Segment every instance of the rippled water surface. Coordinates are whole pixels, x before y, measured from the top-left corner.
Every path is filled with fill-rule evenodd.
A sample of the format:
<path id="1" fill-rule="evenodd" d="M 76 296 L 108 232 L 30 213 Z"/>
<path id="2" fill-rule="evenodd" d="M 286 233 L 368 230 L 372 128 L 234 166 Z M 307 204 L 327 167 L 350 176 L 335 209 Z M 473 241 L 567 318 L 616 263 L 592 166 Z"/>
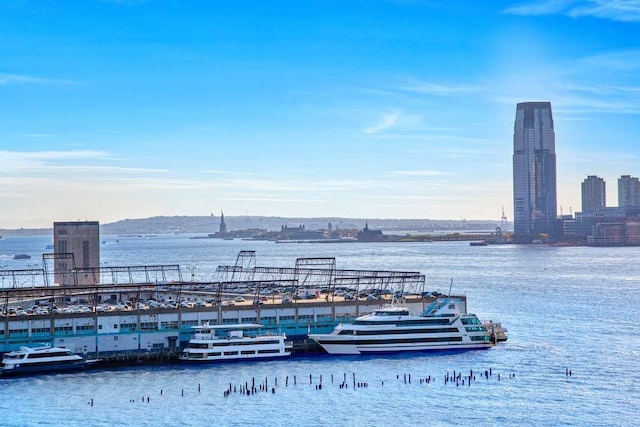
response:
<path id="1" fill-rule="evenodd" d="M 219 264 L 234 264 L 238 250 L 256 250 L 258 266 L 293 267 L 296 257 L 337 257 L 337 268 L 422 271 L 426 276 L 429 289 L 447 292 L 453 278 L 453 293 L 467 294 L 469 309 L 483 319 L 499 320 L 509 329 L 509 342 L 489 350 L 452 354 L 368 358 L 336 357 L 294 358 L 290 360 L 202 367 L 154 366 L 0 380 L 0 413 L 3 426 L 48 425 L 142 425 L 292 425 L 299 426 L 360 425 L 639 425 L 640 416 L 640 387 L 637 377 L 640 352 L 640 248 L 600 248 L 497 245 L 471 248 L 468 243 L 340 244 L 280 244 L 260 242 L 189 239 L 184 236 L 160 236 L 151 238 L 105 237 L 101 256 L 105 265 L 180 264 L 187 275 L 192 268 L 196 281 L 209 279 Z M 16 269 L 41 263 L 40 257 L 50 239 L 8 237 L 0 241 L 0 267 Z M 445 376 L 455 371 L 468 375 L 472 369 L 477 376 L 470 386 L 445 383 Z M 258 387 L 266 381 L 268 391 L 247 395 L 238 392 L 244 383 Z M 31 260 L 12 260 L 14 253 L 29 253 Z M 231 383 L 237 392 L 224 396 Z M 488 378 L 479 375 L 490 368 L 492 375 Z"/>

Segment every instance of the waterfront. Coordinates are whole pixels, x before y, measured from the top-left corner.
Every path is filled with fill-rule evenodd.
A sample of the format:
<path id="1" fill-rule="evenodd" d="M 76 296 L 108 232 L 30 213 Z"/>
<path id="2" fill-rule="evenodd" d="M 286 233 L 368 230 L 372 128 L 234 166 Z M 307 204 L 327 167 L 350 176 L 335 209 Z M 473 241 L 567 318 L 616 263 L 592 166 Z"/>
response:
<path id="1" fill-rule="evenodd" d="M 418 270 L 426 275 L 427 289 L 447 292 L 452 277 L 453 292 L 467 295 L 469 311 L 484 319 L 500 320 L 509 330 L 509 341 L 490 350 L 464 353 L 358 359 L 329 357 L 295 358 L 285 361 L 188 368 L 180 365 L 154 366 L 1 380 L 0 405 L 4 426 L 63 424 L 72 425 L 204 425 L 213 422 L 222 425 L 385 425 L 391 422 L 398 425 L 502 424 L 511 425 L 633 425 L 640 414 L 640 390 L 634 377 L 640 345 L 638 336 L 640 267 L 636 261 L 640 248 L 547 247 L 542 245 L 470 247 L 467 242 L 429 243 L 278 244 L 235 240 L 190 239 L 186 236 L 161 236 L 150 238 L 106 237 L 101 247 L 102 262 L 107 265 L 178 264 L 198 279 L 209 279 L 219 264 L 233 264 L 239 250 L 256 250 L 257 264 L 291 266 L 297 257 L 336 257 L 338 268 L 402 270 Z M 0 242 L 0 264 L 5 268 L 19 269 L 41 262 L 40 255 L 51 239 L 7 237 Z M 261 381 L 279 381 L 275 393 L 222 396 L 230 383 L 236 385 L 252 380 Z M 490 368 L 502 378 L 478 379 L 469 386 L 444 385 L 445 372 L 480 372 Z M 345 374 L 350 381 L 353 374 L 369 387 L 340 389 L 338 385 Z M 32 254 L 31 260 L 12 260 L 12 253 Z M 421 385 L 417 378 L 435 376 L 433 383 Z M 412 384 L 404 384 L 404 374 L 412 374 Z M 299 379 L 295 387 L 290 383 L 294 374 Z M 315 389 L 322 374 L 323 389 Z M 290 382 L 286 388 L 282 383 L 288 375 Z"/>

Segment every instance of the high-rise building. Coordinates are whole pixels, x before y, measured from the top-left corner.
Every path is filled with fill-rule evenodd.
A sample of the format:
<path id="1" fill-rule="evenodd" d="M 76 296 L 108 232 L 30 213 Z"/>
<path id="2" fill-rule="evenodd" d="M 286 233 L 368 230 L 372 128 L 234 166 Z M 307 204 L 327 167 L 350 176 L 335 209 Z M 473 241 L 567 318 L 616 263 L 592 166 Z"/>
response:
<path id="1" fill-rule="evenodd" d="M 514 134 L 513 175 L 514 199 L 514 237 L 521 242 L 526 242 L 545 237 L 553 238 L 557 212 L 556 163 L 554 127 L 550 102 L 526 102 L 517 104 Z"/>
<path id="2" fill-rule="evenodd" d="M 594 175 L 589 175 L 582 183 L 582 211 L 585 211 L 602 208 L 606 207 L 606 182 L 601 178 Z"/>
<path id="3" fill-rule="evenodd" d="M 622 175 L 618 180 L 618 206 L 621 207 L 640 206 L 640 187 L 639 178 L 628 175 Z"/>
<path id="4" fill-rule="evenodd" d="M 54 222 L 53 231 L 54 257 L 54 273 L 55 283 L 62 285 L 73 285 L 94 284 L 96 280 L 96 275 L 81 271 L 78 275 L 78 270 L 100 268 L 99 221 L 73 221 L 71 222 Z"/>

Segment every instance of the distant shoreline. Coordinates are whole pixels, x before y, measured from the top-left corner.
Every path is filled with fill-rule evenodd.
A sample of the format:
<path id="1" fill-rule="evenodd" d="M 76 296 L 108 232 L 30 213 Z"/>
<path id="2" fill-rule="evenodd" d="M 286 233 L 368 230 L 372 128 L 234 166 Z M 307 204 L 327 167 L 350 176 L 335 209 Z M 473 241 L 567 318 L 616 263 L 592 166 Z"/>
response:
<path id="1" fill-rule="evenodd" d="M 271 231 L 280 230 L 282 226 L 293 226 L 304 225 L 307 230 L 316 230 L 325 229 L 330 226 L 334 229 L 356 229 L 360 230 L 368 223 L 369 228 L 395 234 L 440 232 L 444 233 L 465 232 L 472 233 L 478 230 L 495 230 L 499 225 L 504 230 L 512 229 L 512 224 L 488 220 L 463 220 L 401 219 L 358 218 L 321 217 L 303 218 L 270 217 L 254 216 L 224 216 L 228 231 L 237 230 L 259 229 Z M 162 216 L 140 219 L 127 219 L 100 225 L 101 235 L 151 235 L 174 234 L 213 234 L 219 230 L 220 217 L 213 216 L 176 216 L 168 217 Z M 53 227 L 45 228 L 20 228 L 16 229 L 0 228 L 0 236 L 52 236 Z"/>

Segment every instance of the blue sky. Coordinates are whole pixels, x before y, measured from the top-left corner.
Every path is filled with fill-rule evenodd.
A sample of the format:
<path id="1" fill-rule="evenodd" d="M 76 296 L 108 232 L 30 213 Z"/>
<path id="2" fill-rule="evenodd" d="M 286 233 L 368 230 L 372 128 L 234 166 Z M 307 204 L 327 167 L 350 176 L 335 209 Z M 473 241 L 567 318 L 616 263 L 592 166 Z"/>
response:
<path id="1" fill-rule="evenodd" d="M 53 0 L 0 0 L 0 228 L 51 226 L 52 221 L 79 220 L 112 221 L 161 215 L 207 215 L 224 209 L 225 215 L 327 216 L 382 218 L 499 219 L 502 207 L 512 219 L 512 141 L 516 102 L 551 101 L 555 120 L 559 203 L 565 212 L 580 210 L 580 182 L 593 173 L 607 180 L 608 205 L 617 205 L 617 178 L 623 174 L 640 175 L 640 0 L 536 1 L 510 2 L 390 0 L 293 1 Z"/>

